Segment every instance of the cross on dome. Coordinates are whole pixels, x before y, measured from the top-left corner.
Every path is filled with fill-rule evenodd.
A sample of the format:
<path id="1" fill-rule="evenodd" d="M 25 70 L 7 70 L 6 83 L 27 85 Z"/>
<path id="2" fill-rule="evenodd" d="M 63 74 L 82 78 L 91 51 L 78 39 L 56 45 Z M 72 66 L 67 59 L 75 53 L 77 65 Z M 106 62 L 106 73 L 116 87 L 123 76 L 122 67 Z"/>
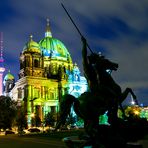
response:
<path id="1" fill-rule="evenodd" d="M 52 37 L 52 32 L 51 34 L 50 26 L 49 21 L 50 23 L 49 18 L 46 19 L 47 23 L 45 35 L 45 37 Z"/>
<path id="2" fill-rule="evenodd" d="M 31 33 L 30 37 L 30 41 L 34 40 L 33 39 L 33 35 Z"/>
<path id="3" fill-rule="evenodd" d="M 47 26 L 49 26 L 49 18 L 47 18 Z"/>

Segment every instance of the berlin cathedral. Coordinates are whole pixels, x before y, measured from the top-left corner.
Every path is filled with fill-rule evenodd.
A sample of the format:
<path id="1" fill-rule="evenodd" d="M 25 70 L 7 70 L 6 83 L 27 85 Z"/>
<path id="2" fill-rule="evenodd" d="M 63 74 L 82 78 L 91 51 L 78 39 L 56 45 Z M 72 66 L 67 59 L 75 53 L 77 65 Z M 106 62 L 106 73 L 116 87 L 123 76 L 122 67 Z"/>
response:
<path id="1" fill-rule="evenodd" d="M 87 91 L 88 87 L 87 82 L 84 76 L 82 76 L 78 67 L 77 64 L 73 63 L 71 56 L 68 50 L 65 46 L 61 41 L 57 39 L 52 37 L 52 33 L 49 26 L 49 22 L 47 19 L 47 24 L 45 32 L 45 37 L 38 42 L 34 41 L 31 34 L 29 41 L 25 45 L 21 53 L 19 58 L 20 64 L 19 77 L 17 81 L 15 81 L 14 76 L 9 72 L 5 76 L 3 81 L 4 87 L 4 95 L 9 96 L 18 102 L 18 105 L 22 107 L 26 116 L 28 126 L 31 126 L 31 122 L 33 115 L 38 116 L 43 123 L 44 118 L 47 113 L 53 113 L 56 117 L 59 110 L 59 105 L 63 95 L 67 93 L 72 95 L 76 97 L 80 96 L 83 92 Z"/>

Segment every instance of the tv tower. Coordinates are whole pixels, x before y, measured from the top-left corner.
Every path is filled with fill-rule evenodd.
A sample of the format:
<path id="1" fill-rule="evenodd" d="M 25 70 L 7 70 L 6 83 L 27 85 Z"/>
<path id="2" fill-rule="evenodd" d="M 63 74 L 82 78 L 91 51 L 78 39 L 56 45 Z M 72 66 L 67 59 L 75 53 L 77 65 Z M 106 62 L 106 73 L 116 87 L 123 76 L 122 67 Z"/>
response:
<path id="1" fill-rule="evenodd" d="M 3 95 L 3 75 L 5 70 L 4 65 L 3 51 L 3 32 L 0 32 L 0 96 Z"/>

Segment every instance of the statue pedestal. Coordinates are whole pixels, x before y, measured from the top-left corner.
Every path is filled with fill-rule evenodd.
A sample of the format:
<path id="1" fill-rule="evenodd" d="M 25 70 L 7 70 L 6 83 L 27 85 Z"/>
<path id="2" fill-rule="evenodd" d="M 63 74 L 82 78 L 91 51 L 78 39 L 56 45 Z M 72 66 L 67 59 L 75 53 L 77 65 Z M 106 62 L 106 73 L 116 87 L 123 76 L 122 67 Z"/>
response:
<path id="1" fill-rule="evenodd" d="M 81 139 L 80 140 L 78 136 L 69 136 L 71 137 L 66 137 L 62 139 L 62 140 L 66 145 L 68 148 L 78 148 L 83 146 L 86 142 L 86 140 Z M 89 147 L 89 146 L 84 146 L 84 148 L 89 148 Z M 90 145 L 90 148 L 91 148 L 91 147 Z"/>
<path id="2" fill-rule="evenodd" d="M 142 148 L 144 147 L 140 144 L 135 142 L 136 143 L 132 143 L 130 142 L 128 143 L 127 144 L 127 148 Z"/>
<path id="3" fill-rule="evenodd" d="M 77 136 L 69 136 L 71 137 L 66 137 L 61 140 L 65 143 L 65 144 L 67 147 L 68 148 L 81 148 L 79 147 L 83 148 L 81 147 L 86 148 L 92 148 L 92 146 L 91 145 L 87 146 L 83 146 L 85 145 L 87 141 L 82 139 L 78 139 L 80 138 Z M 144 147 L 140 144 L 135 142 L 136 143 L 133 143 L 129 142 L 128 144 L 127 142 L 127 147 L 125 148 L 142 148 Z"/>

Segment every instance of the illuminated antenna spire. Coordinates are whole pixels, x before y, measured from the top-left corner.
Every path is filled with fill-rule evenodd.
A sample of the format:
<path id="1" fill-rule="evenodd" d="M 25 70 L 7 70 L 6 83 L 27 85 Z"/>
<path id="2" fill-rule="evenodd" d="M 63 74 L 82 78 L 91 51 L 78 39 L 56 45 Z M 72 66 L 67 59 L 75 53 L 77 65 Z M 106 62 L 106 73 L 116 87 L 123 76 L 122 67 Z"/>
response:
<path id="1" fill-rule="evenodd" d="M 49 18 L 47 18 L 47 26 L 49 26 Z"/>
<path id="2" fill-rule="evenodd" d="M 102 54 L 99 50 L 98 55 L 101 56 L 102 56 Z"/>
<path id="3" fill-rule="evenodd" d="M 49 22 L 50 22 L 48 18 L 47 19 L 47 27 L 46 28 L 45 37 L 52 37 L 52 34 L 50 28 Z"/>
<path id="4" fill-rule="evenodd" d="M 3 62 L 4 61 L 3 56 L 3 32 L 1 32 L 0 35 L 0 62 Z"/>
<path id="5" fill-rule="evenodd" d="M 4 33 L 0 32 L 0 95 L 4 94 L 3 93 L 3 76 L 5 69 L 3 63 L 4 65 L 3 52 L 3 34 Z"/>

